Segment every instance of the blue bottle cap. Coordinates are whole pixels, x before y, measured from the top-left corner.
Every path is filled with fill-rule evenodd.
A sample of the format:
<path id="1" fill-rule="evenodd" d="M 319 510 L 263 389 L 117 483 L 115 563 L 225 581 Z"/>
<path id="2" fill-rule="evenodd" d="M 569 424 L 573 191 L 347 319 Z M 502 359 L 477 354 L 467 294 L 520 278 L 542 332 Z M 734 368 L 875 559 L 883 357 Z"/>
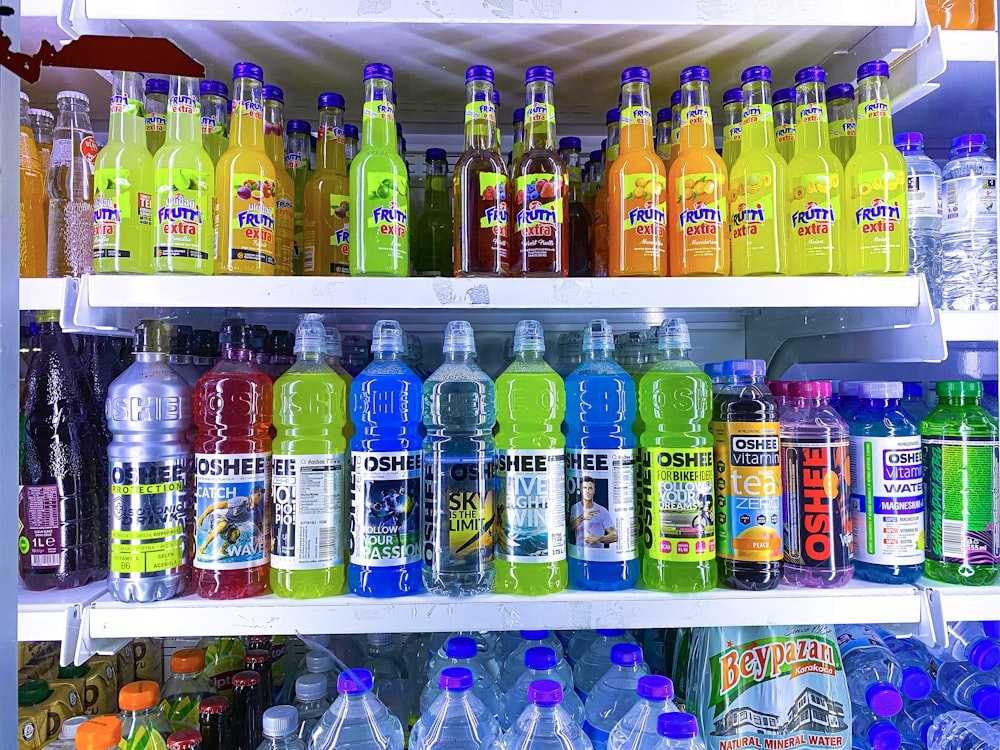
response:
<path id="1" fill-rule="evenodd" d="M 672 120 L 672 107 L 665 107 L 658 110 L 656 116 L 657 124 L 664 122 L 670 123 Z"/>
<path id="2" fill-rule="evenodd" d="M 573 136 L 560 138 L 559 145 L 559 150 L 581 150 L 581 139 Z"/>
<path id="3" fill-rule="evenodd" d="M 305 134 L 311 134 L 311 127 L 309 122 L 302 120 L 294 119 L 288 121 L 286 125 L 286 132 L 290 134 L 292 133 Z"/>
<path id="4" fill-rule="evenodd" d="M 650 74 L 648 68 L 639 66 L 626 68 L 621 75 L 621 84 L 624 85 L 631 83 L 650 83 Z"/>
<path id="5" fill-rule="evenodd" d="M 403 330 L 398 322 L 393 320 L 379 320 L 373 328 L 371 349 L 372 353 L 402 353 L 404 349 L 404 337 Z"/>
<path id="6" fill-rule="evenodd" d="M 743 95 L 742 88 L 732 88 L 725 91 L 723 95 L 723 104 L 725 105 L 733 103 L 742 103 L 743 99 Z"/>
<path id="7" fill-rule="evenodd" d="M 441 148 L 428 148 L 425 153 L 425 161 L 447 161 L 447 154 L 445 150 Z"/>
<path id="8" fill-rule="evenodd" d="M 868 729 L 867 738 L 872 750 L 898 750 L 902 742 L 902 738 L 900 733 L 893 724 L 887 721 L 877 721 Z"/>
<path id="9" fill-rule="evenodd" d="M 745 85 L 752 82 L 762 81 L 770 83 L 772 79 L 770 67 L 765 66 L 752 66 L 743 70 L 741 76 L 741 83 Z"/>
<path id="10" fill-rule="evenodd" d="M 903 381 L 902 384 L 904 397 L 914 397 L 922 399 L 923 395 L 923 390 L 921 385 L 919 382 L 911 381 Z"/>
<path id="11" fill-rule="evenodd" d="M 1000 664 L 1000 645 L 988 638 L 979 638 L 969 647 L 967 656 L 971 666 L 978 670 L 985 672 L 990 672 Z"/>
<path id="12" fill-rule="evenodd" d="M 895 399 L 900 399 L 903 395 L 903 386 L 901 382 L 897 381 L 866 381 L 858 383 L 856 395 L 858 399 L 876 399 L 880 400 Z"/>
<path id="13" fill-rule="evenodd" d="M 992 722 L 1000 717 L 1000 689 L 992 685 L 988 685 L 979 688 L 974 693 L 972 697 L 972 705 L 974 709 L 981 717 L 989 722 Z"/>
<path id="14" fill-rule="evenodd" d="M 625 631 L 624 629 L 597 629 L 596 632 L 599 635 L 605 637 L 618 637 L 624 635 Z"/>
<path id="15" fill-rule="evenodd" d="M 145 94 L 160 94 L 167 95 L 169 91 L 169 84 L 167 80 L 159 78 L 150 78 L 145 80 Z"/>
<path id="16" fill-rule="evenodd" d="M 620 122 L 620 112 L 619 108 L 613 108 L 606 111 L 606 125 Z"/>
<path id="17" fill-rule="evenodd" d="M 552 69 L 547 66 L 532 66 L 527 69 L 525 75 L 525 85 L 529 84 L 533 82 L 544 82 L 554 84 L 554 74 Z"/>
<path id="18" fill-rule="evenodd" d="M 448 353 L 463 352 L 476 355 L 476 346 L 474 332 L 470 323 L 466 321 L 450 321 L 446 327 L 444 335 L 443 352 Z"/>
<path id="19" fill-rule="evenodd" d="M 371 63 L 365 66 L 363 74 L 363 81 L 375 79 L 381 79 L 393 81 L 393 71 L 390 65 L 379 63 Z"/>
<path id="20" fill-rule="evenodd" d="M 684 318 L 669 318 L 660 324 L 658 328 L 657 343 L 658 348 L 663 351 L 672 350 L 691 350 L 691 343 L 689 329 Z"/>
<path id="21" fill-rule="evenodd" d="M 660 714 L 657 721 L 657 731 L 660 736 L 672 739 L 690 739 L 698 736 L 698 725 L 696 717 L 688 713 L 675 711 L 667 713 Z"/>
<path id="22" fill-rule="evenodd" d="M 219 81 L 208 79 L 200 81 L 199 89 L 200 95 L 213 95 L 222 97 L 228 99 L 229 93 L 228 86 L 224 83 Z"/>
<path id="23" fill-rule="evenodd" d="M 1000 640 L 1000 620 L 987 620 L 982 622 L 982 626 L 987 637 L 988 637 L 994 640 Z M 998 381 L 991 381 L 995 383 Z"/>
<path id="24" fill-rule="evenodd" d="M 643 655 L 642 650 L 638 645 L 629 643 L 617 644 L 612 647 L 610 657 L 614 665 L 631 667 L 641 664 L 643 660 Z"/>
<path id="25" fill-rule="evenodd" d="M 640 678 L 637 685 L 637 693 L 640 698 L 659 701 L 672 699 L 674 696 L 674 691 L 672 682 L 669 678 L 659 675 L 647 675 Z"/>
<path id="26" fill-rule="evenodd" d="M 954 157 L 985 151 L 987 144 L 987 137 L 983 134 L 966 134 L 955 137 L 951 143 L 951 156 Z"/>
<path id="27" fill-rule="evenodd" d="M 344 129 L 345 133 L 345 137 L 357 139 L 359 136 L 359 130 L 357 126 L 352 124 L 345 124 Z"/>
<path id="28" fill-rule="evenodd" d="M 675 90 L 671 95 L 670 99 L 670 103 L 672 107 L 676 108 L 681 102 L 681 90 Z M 703 70 L 707 70 L 707 68 Z"/>
<path id="29" fill-rule="evenodd" d="M 704 367 L 704 371 L 712 380 L 721 379 L 723 376 L 723 362 L 712 362 L 706 364 Z"/>
<path id="30" fill-rule="evenodd" d="M 601 147 L 602 153 L 606 152 L 607 146 L 607 140 L 605 137 L 601 142 Z"/>
<path id="31" fill-rule="evenodd" d="M 775 91 L 772 96 L 772 105 L 776 105 L 780 103 L 795 103 L 795 88 L 782 88 Z"/>
<path id="32" fill-rule="evenodd" d="M 876 716 L 883 717 L 891 717 L 897 715 L 902 708 L 902 696 L 896 687 L 886 682 L 876 682 L 869 686 L 865 693 L 865 700 L 869 707 Z"/>
<path id="33" fill-rule="evenodd" d="M 278 101 L 284 103 L 283 90 L 277 86 L 271 85 L 264 85 L 262 91 L 262 98 L 266 100 Z"/>
<path id="34" fill-rule="evenodd" d="M 739 377 L 752 377 L 763 378 L 766 372 L 766 365 L 764 361 L 759 359 L 743 359 L 739 360 L 730 360 L 723 362 L 723 371 L 725 375 Z"/>
<path id="35" fill-rule="evenodd" d="M 540 670 L 553 668 L 557 663 L 557 657 L 554 649 L 542 646 L 537 646 L 528 649 L 525 653 L 524 662 L 525 666 L 531 669 Z"/>
<path id="36" fill-rule="evenodd" d="M 478 649 L 475 639 L 467 636 L 456 636 L 448 639 L 445 646 L 445 653 L 449 658 L 458 659 L 466 659 L 475 657 L 477 653 Z"/>
<path id="37" fill-rule="evenodd" d="M 683 69 L 680 75 L 680 85 L 696 81 L 703 81 L 707 83 L 711 82 L 709 69 L 704 66 L 691 66 Z M 673 95 L 671 100 L 673 103 Z"/>
<path id="38" fill-rule="evenodd" d="M 487 81 L 492 84 L 495 81 L 493 68 L 483 65 L 477 65 L 475 66 L 470 66 L 467 70 L 465 79 L 467 84 L 474 81 Z"/>
<path id="39" fill-rule="evenodd" d="M 317 106 L 319 109 L 331 107 L 334 108 L 345 109 L 346 104 L 345 99 L 341 94 L 333 92 L 327 92 L 320 94 L 317 100 Z"/>
<path id="40" fill-rule="evenodd" d="M 525 115 L 524 108 L 518 108 L 514 110 L 513 119 L 513 123 L 523 123 Z"/>
<path id="41" fill-rule="evenodd" d="M 828 101 L 839 99 L 854 99 L 855 90 L 853 85 L 849 83 L 841 83 L 829 86 L 826 90 L 826 97 Z"/>
<path id="42" fill-rule="evenodd" d="M 613 351 L 615 347 L 614 340 L 613 329 L 610 323 L 605 319 L 596 319 L 588 322 L 583 333 L 582 346 L 582 350 L 590 352 L 605 351 Z"/>
<path id="43" fill-rule="evenodd" d="M 873 60 L 860 65 L 857 70 L 857 80 L 860 82 L 865 79 L 878 76 L 881 77 L 889 78 L 889 63 L 883 60 Z"/>
<path id="44" fill-rule="evenodd" d="M 536 680 L 529 685 L 527 696 L 529 703 L 542 707 L 549 707 L 561 704 L 563 700 L 563 692 L 561 684 L 552 680 Z"/>
<path id="45" fill-rule="evenodd" d="M 550 631 L 546 630 L 522 630 L 518 632 L 522 639 L 532 641 L 537 640 L 542 641 L 548 638 Z"/>
<path id="46" fill-rule="evenodd" d="M 918 132 L 905 132 L 894 135 L 894 145 L 899 151 L 904 152 L 914 151 L 922 148 L 924 144 L 924 140 L 922 134 Z"/>
<path id="47" fill-rule="evenodd" d="M 545 352 L 544 331 L 542 325 L 538 321 L 532 320 L 522 320 L 517 325 L 514 336 L 514 353 L 531 351 L 534 352 Z"/>
<path id="48" fill-rule="evenodd" d="M 912 701 L 924 700 L 934 689 L 935 685 L 929 674 L 923 669 L 913 666 L 904 667 L 902 671 L 901 691 L 906 698 Z"/>
<path id="49" fill-rule="evenodd" d="M 340 694 L 360 694 L 368 691 L 372 689 L 373 681 L 372 674 L 369 670 L 362 668 L 356 668 L 349 671 L 342 672 L 338 677 L 337 684 L 337 689 Z"/>
<path id="50" fill-rule="evenodd" d="M 602 154 L 601 150 L 595 150 L 591 151 L 589 157 L 590 161 L 595 163 L 600 162 L 602 158 Z"/>
<path id="51" fill-rule="evenodd" d="M 796 72 L 794 80 L 796 85 L 808 83 L 826 83 L 826 72 L 821 66 L 811 66 L 801 69 Z"/>
<path id="52" fill-rule="evenodd" d="M 439 686 L 444 690 L 450 692 L 460 692 L 468 690 L 474 685 L 474 678 L 472 672 L 468 668 L 462 667 L 450 667 L 443 670 L 439 677 Z"/>
<path id="53" fill-rule="evenodd" d="M 247 78 L 263 82 L 264 76 L 262 68 L 254 63 L 250 62 L 237 62 L 233 68 L 233 81 L 242 78 Z"/>

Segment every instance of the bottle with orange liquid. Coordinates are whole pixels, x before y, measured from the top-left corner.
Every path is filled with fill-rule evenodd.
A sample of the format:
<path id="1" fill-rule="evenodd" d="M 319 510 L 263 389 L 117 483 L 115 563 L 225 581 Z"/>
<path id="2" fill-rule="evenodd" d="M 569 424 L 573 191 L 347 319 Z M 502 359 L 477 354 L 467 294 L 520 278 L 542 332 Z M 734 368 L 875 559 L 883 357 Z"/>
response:
<path id="1" fill-rule="evenodd" d="M 25 278 L 45 278 L 47 274 L 47 252 L 46 225 L 44 209 L 45 199 L 44 173 L 28 115 L 29 99 L 26 93 L 20 92 L 20 130 L 19 134 L 20 162 L 20 277 Z"/>
<path id="2" fill-rule="evenodd" d="M 608 185 L 611 168 L 619 153 L 620 119 L 620 108 L 613 108 L 606 112 L 607 138 L 601 182 L 594 202 L 592 243 L 594 255 L 594 277 L 605 277 L 609 275 L 610 245 L 609 221 L 610 217 L 609 189 Z"/>
<path id="3" fill-rule="evenodd" d="M 610 167 L 607 182 L 609 193 L 609 276 L 665 276 L 667 271 L 666 224 L 666 176 L 663 163 L 653 148 L 652 113 L 650 102 L 650 74 L 646 67 L 632 67 L 624 70 L 621 77 L 620 140 L 619 158 Z"/>
<path id="4" fill-rule="evenodd" d="M 275 275 L 284 276 L 292 276 L 292 260 L 295 238 L 294 216 L 295 200 L 295 188 L 293 179 L 284 166 L 284 145 L 283 90 L 276 86 L 264 85 L 263 94 L 265 113 L 265 150 L 275 169 Z"/>
<path id="5" fill-rule="evenodd" d="M 305 207 L 303 225 L 304 251 L 304 276 L 348 275 L 350 266 L 349 259 L 350 235 L 349 219 L 350 213 L 349 182 L 346 160 L 344 116 L 345 102 L 343 95 L 333 92 L 325 92 L 318 97 L 319 121 L 315 170 L 305 185 Z"/>
<path id="6" fill-rule="evenodd" d="M 55 118 L 49 110 L 36 108 L 29 108 L 28 115 L 39 155 L 42 171 L 42 183 L 44 212 L 46 236 L 47 242 L 47 221 L 49 205 L 48 193 L 45 189 L 45 178 L 47 174 L 50 162 L 53 142 Z"/>
<path id="7" fill-rule="evenodd" d="M 679 150 L 680 138 L 681 94 L 681 90 L 675 90 L 671 95 L 670 101 L 671 115 L 671 142 L 669 150 L 671 165 L 676 158 Z"/>
<path id="8" fill-rule="evenodd" d="M 684 68 L 680 76 L 681 86 L 679 102 L 674 111 L 679 113 L 675 128 L 678 138 L 678 150 L 672 161 L 668 178 L 669 240 L 669 267 L 671 276 L 727 276 L 730 271 L 729 239 L 726 220 L 727 171 L 723 159 L 715 152 L 709 94 L 710 72 L 704 65 Z"/>
<path id="9" fill-rule="evenodd" d="M 979 0 L 926 0 L 928 14 L 931 25 L 937 25 L 943 29 L 964 30 L 971 30 L 979 27 L 980 15 Z"/>
<path id="10" fill-rule="evenodd" d="M 672 124 L 673 112 L 671 107 L 666 107 L 659 110 L 656 117 L 655 144 L 656 153 L 660 156 L 665 168 L 665 174 L 669 172 L 670 159 L 673 142 L 672 129 Z"/>

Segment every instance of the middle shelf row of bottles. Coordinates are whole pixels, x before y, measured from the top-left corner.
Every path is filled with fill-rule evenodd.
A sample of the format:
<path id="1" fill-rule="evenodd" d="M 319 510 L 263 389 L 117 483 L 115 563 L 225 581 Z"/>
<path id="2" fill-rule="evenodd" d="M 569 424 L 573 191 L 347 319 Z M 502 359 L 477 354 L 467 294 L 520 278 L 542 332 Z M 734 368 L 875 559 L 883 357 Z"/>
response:
<path id="1" fill-rule="evenodd" d="M 257 368 L 261 337 L 239 317 L 222 324 L 217 363 L 203 373 L 190 362 L 169 363 L 167 327 L 150 320 L 136 328 L 133 364 L 120 375 L 118 355 L 108 346 L 84 368 L 52 313 L 39 313 L 38 347 L 25 374 L 21 442 L 20 573 L 28 589 L 67 588 L 107 577 L 111 596 L 125 602 L 155 601 L 193 590 L 207 599 L 234 599 L 267 593 L 306 599 L 350 592 L 376 598 L 430 591 L 459 597 L 488 591 L 535 596 L 573 587 L 604 592 L 635 587 L 690 593 L 722 586 L 755 591 L 779 586 L 840 587 L 854 577 L 882 583 L 911 583 L 922 575 L 967 586 L 993 584 L 999 576 L 998 423 L 981 404 L 985 388 L 978 380 L 937 382 L 938 405 L 928 414 L 895 382 L 840 381 L 836 409 L 830 381 L 765 382 L 763 360 L 730 360 L 700 368 L 689 359 L 690 334 L 684 319 L 670 318 L 651 330 L 643 355 L 626 370 L 615 361 L 615 336 L 606 320 L 591 320 L 582 332 L 580 361 L 560 375 L 545 362 L 545 334 L 537 320 L 520 321 L 512 339 L 513 360 L 494 381 L 477 365 L 475 333 L 466 321 L 452 321 L 444 331 L 444 363 L 423 381 L 405 362 L 407 336 L 396 321 L 381 320 L 372 328 L 372 361 L 352 378 L 340 364 L 340 337 L 314 313 L 302 316 L 291 355 Z"/>

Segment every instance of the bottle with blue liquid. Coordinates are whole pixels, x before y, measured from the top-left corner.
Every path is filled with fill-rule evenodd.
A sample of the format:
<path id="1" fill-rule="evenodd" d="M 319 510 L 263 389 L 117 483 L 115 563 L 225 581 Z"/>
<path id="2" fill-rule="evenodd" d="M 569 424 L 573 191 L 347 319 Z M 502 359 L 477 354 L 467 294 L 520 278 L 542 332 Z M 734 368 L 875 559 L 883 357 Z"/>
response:
<path id="1" fill-rule="evenodd" d="M 614 341 L 612 328 L 605 319 L 590 320 L 584 332 L 583 345 L 584 362 L 566 379 L 566 495 L 568 508 L 569 576 L 571 588 L 605 591 L 633 588 L 638 580 L 639 564 L 635 541 L 636 521 L 634 475 L 636 392 L 634 380 L 613 358 Z"/>
<path id="2" fill-rule="evenodd" d="M 421 589 L 420 503 L 422 474 L 420 425 L 421 381 L 404 362 L 404 332 L 397 321 L 381 320 L 373 326 L 372 360 L 351 383 L 350 404 L 355 433 L 351 440 L 352 487 L 349 547 L 348 584 L 351 593 L 369 597 L 393 597 L 419 593 Z"/>

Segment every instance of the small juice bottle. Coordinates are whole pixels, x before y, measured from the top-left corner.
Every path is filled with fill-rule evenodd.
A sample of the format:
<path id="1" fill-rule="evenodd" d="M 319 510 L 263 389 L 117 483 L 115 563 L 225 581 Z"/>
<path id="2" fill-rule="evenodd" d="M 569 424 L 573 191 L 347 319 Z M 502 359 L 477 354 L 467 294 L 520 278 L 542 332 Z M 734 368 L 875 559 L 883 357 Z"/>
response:
<path id="1" fill-rule="evenodd" d="M 705 66 L 693 66 L 682 70 L 680 100 L 674 111 L 679 123 L 675 122 L 674 131 L 679 139 L 677 153 L 672 159 L 668 182 L 668 201 L 670 229 L 669 246 L 670 276 L 727 276 L 730 272 L 729 236 L 727 229 L 727 170 L 722 158 L 715 152 L 709 94 L 710 73 Z"/>
<path id="2" fill-rule="evenodd" d="M 512 157 L 512 167 L 517 164 L 524 152 L 525 146 L 525 112 L 524 108 L 518 108 L 514 111 L 512 123 L 514 138 L 511 155 Z"/>
<path id="3" fill-rule="evenodd" d="M 556 150 L 555 134 L 554 75 L 551 68 L 535 65 L 526 71 L 525 80 L 526 99 L 525 110 L 525 151 L 513 169 L 514 191 L 514 250 L 511 264 L 521 276 L 568 276 L 569 223 L 568 210 L 568 174 L 565 164 Z"/>
<path id="4" fill-rule="evenodd" d="M 167 132 L 165 144 L 157 153 L 154 160 L 155 178 L 155 222 L 153 252 L 155 272 L 211 275 L 214 269 L 214 239 L 213 218 L 215 194 L 215 169 L 212 159 L 204 147 L 200 131 L 201 105 L 196 78 L 171 76 L 167 115 Z"/>
<path id="5" fill-rule="evenodd" d="M 165 142 L 166 136 L 166 122 L 167 102 L 169 94 L 169 85 L 167 79 L 157 78 L 148 78 L 145 83 L 144 126 L 146 145 L 150 154 L 155 155 Z"/>
<path id="6" fill-rule="evenodd" d="M 595 266 L 594 275 L 600 277 L 609 276 L 610 252 L 610 205 L 608 179 L 611 168 L 619 153 L 620 119 L 620 111 L 617 107 L 606 111 L 607 138 L 600 180 L 594 203 L 592 240 Z"/>
<path id="7" fill-rule="evenodd" d="M 134 72 L 115 71 L 110 107 L 108 144 L 98 153 L 94 170 L 94 188 L 93 245 L 95 273 L 151 273 L 153 269 L 152 239 L 153 235 L 152 200 L 154 179 L 153 160 L 146 148 L 143 120 L 142 75 Z"/>
<path id="8" fill-rule="evenodd" d="M 829 275 L 842 273 L 842 232 L 844 224 L 842 197 L 844 174 L 840 161 L 830 148 L 824 87 L 825 73 L 821 67 L 809 67 L 796 72 L 796 127 L 793 156 L 787 171 L 789 191 L 788 272 L 792 275 Z"/>
<path id="9" fill-rule="evenodd" d="M 877 60 L 862 64 L 858 69 L 857 147 L 845 170 L 846 183 L 845 204 L 849 227 L 845 233 L 846 274 L 882 274 L 905 275 L 909 266 L 909 249 L 907 199 L 907 169 L 904 156 L 894 147 L 888 85 L 889 67 L 885 61 Z"/>
<path id="10" fill-rule="evenodd" d="M 660 158 L 664 165 L 664 171 L 665 175 L 669 173 L 670 159 L 672 145 L 673 141 L 672 134 L 672 119 L 673 115 L 671 106 L 659 109 L 656 116 L 656 124 L 654 141 L 655 143 L 655 151 Z"/>
<path id="11" fill-rule="evenodd" d="M 304 221 L 306 184 L 312 173 L 310 165 L 311 147 L 311 125 L 305 120 L 289 120 L 286 126 L 287 135 L 284 156 L 285 167 L 292 178 L 295 191 L 295 241 L 293 246 L 292 265 L 292 275 L 301 276 L 304 272 Z"/>
<path id="12" fill-rule="evenodd" d="M 829 109 L 829 128 L 831 144 L 831 148 L 845 167 L 854 153 L 856 146 L 856 123 L 855 116 L 854 87 L 848 83 L 830 85 L 826 91 L 826 97 Z"/>
<path id="13" fill-rule="evenodd" d="M 19 270 L 21 278 L 45 278 L 47 274 L 47 256 L 45 190 L 45 176 L 28 117 L 28 94 L 20 92 L 20 168 L 19 172 L 20 188 L 20 257 Z"/>
<path id="14" fill-rule="evenodd" d="M 409 275 L 409 231 L 408 227 L 409 195 L 407 166 L 399 152 L 396 127 L 392 67 L 373 62 L 364 68 L 365 100 L 363 107 L 362 140 L 361 147 L 350 168 L 350 214 L 354 224 L 350 239 L 350 275 L 355 276 L 386 276 L 405 277 Z"/>
<path id="15" fill-rule="evenodd" d="M 731 170 L 740 153 L 742 124 L 742 111 L 743 93 L 741 88 L 727 89 L 723 96 L 723 138 L 722 157 L 727 169 Z"/>
<path id="16" fill-rule="evenodd" d="M 609 275 L 613 277 L 624 276 L 667 276 L 666 198 L 666 177 L 662 162 L 653 148 L 652 113 L 650 106 L 650 78 L 648 68 L 632 67 L 622 72 L 619 158 L 610 166 L 608 179 L 609 199 Z"/>
<path id="17" fill-rule="evenodd" d="M 730 172 L 729 205 L 732 272 L 734 276 L 782 274 L 786 272 L 786 217 L 787 211 L 786 162 L 775 149 L 770 91 L 771 71 L 765 66 L 753 66 L 742 71 L 743 103 L 740 154 Z"/>
<path id="18" fill-rule="evenodd" d="M 569 216 L 570 226 L 569 275 L 573 277 L 585 277 L 592 276 L 593 261 L 590 240 L 590 217 L 583 203 L 583 176 L 580 161 L 581 141 L 578 137 L 571 136 L 560 139 L 559 152 L 567 166 L 569 177 Z"/>
<path id="19" fill-rule="evenodd" d="M 43 204 L 43 225 L 47 241 L 47 220 L 49 208 L 49 201 L 47 192 L 45 188 L 45 178 L 48 172 L 53 144 L 55 119 L 51 112 L 45 109 L 35 108 L 29 108 L 28 115 L 41 164 Z"/>
<path id="20" fill-rule="evenodd" d="M 240 61 L 233 68 L 232 130 L 227 150 L 218 161 L 216 170 L 217 240 L 216 274 L 273 276 L 275 272 L 275 200 L 276 174 L 273 164 L 265 151 L 264 134 L 264 110 L 262 98 L 263 70 L 253 63 Z"/>
<path id="21" fill-rule="evenodd" d="M 265 150 L 274 167 L 276 176 L 275 187 L 275 275 L 284 276 L 292 276 L 292 261 L 294 242 L 294 217 L 295 195 L 294 182 L 284 166 L 284 138 L 283 91 L 277 86 L 264 85 L 263 90 L 265 117 Z"/>
<path id="22" fill-rule="evenodd" d="M 229 141 L 229 107 L 228 103 L 229 89 L 225 83 L 209 79 L 201 80 L 199 88 L 201 103 L 201 129 L 203 145 L 216 165 L 224 152 L 228 149 Z"/>
<path id="23" fill-rule="evenodd" d="M 670 156 L 671 165 L 679 153 L 681 130 L 680 132 L 681 120 L 681 90 L 676 90 L 671 94 L 670 103 L 672 115 Z"/>
<path id="24" fill-rule="evenodd" d="M 796 129 L 796 97 L 794 88 L 783 88 L 774 91 L 772 97 L 773 116 L 775 140 L 777 151 L 788 164 L 794 153 L 794 148 Z"/>
<path id="25" fill-rule="evenodd" d="M 328 276 L 350 273 L 350 216 L 351 206 L 345 147 L 344 112 L 345 100 L 339 93 L 328 92 L 320 95 L 318 101 L 319 123 L 316 147 L 316 167 L 305 185 L 305 197 L 303 231 L 303 271 L 305 276 Z"/>
<path id="26" fill-rule="evenodd" d="M 451 183 L 446 150 L 439 148 L 425 150 L 424 208 L 417 220 L 412 235 L 412 257 L 415 274 L 421 276 L 452 276 L 454 263 L 452 255 L 453 241 L 452 213 L 450 203 Z"/>

